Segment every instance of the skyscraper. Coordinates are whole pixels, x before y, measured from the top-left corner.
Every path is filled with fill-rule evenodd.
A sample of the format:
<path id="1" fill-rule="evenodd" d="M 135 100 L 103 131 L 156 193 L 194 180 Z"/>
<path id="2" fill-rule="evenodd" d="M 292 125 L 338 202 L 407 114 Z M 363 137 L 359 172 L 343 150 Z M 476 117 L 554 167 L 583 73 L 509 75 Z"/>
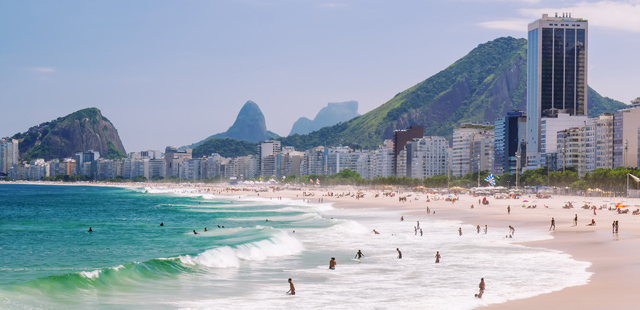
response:
<path id="1" fill-rule="evenodd" d="M 540 161 L 541 117 L 556 117 L 558 113 L 566 113 L 572 116 L 587 115 L 587 66 L 588 24 L 587 20 L 579 18 L 572 18 L 570 14 L 565 13 L 561 16 L 549 17 L 546 13 L 539 19 L 528 25 L 527 92 L 527 154 L 528 166 L 538 166 Z"/>
<path id="2" fill-rule="evenodd" d="M 406 144 L 414 139 L 423 137 L 424 127 L 422 126 L 411 126 L 405 130 L 395 130 L 393 139 L 394 145 L 393 169 L 394 175 L 398 176 L 398 158 L 397 158 L 401 151 L 405 148 Z"/>

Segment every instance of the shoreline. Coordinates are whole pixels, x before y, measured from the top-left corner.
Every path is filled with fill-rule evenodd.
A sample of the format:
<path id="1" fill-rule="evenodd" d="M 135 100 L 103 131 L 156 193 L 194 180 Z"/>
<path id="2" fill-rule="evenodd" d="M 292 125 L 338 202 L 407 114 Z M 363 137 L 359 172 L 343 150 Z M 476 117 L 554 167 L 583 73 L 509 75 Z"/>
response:
<path id="1" fill-rule="evenodd" d="M 262 198 L 286 197 L 292 199 L 308 199 L 310 203 L 315 203 L 321 197 L 324 203 L 332 203 L 334 207 L 348 209 L 381 208 L 386 210 L 403 211 L 416 216 L 426 216 L 426 206 L 437 213 L 427 216 L 445 220 L 457 220 L 470 225 L 488 225 L 490 233 L 502 228 L 506 233 L 508 225 L 513 225 L 516 229 L 523 228 L 548 231 L 551 217 L 556 218 L 556 230 L 550 233 L 553 239 L 528 242 L 518 242 L 516 233 L 513 241 L 524 246 L 557 250 L 570 255 L 577 261 L 586 261 L 592 264 L 585 270 L 592 273 L 587 284 L 567 287 L 557 291 L 480 307 L 492 309 L 548 308 L 555 309 L 570 307 L 574 308 L 599 309 L 610 306 L 628 308 L 636 303 L 633 297 L 635 279 L 640 276 L 640 268 L 633 265 L 640 260 L 640 217 L 630 214 L 618 214 L 614 211 L 606 210 L 597 210 L 597 215 L 593 215 L 593 210 L 579 208 L 586 197 L 566 196 L 554 197 L 550 199 L 538 199 L 525 196 L 520 199 L 495 199 L 491 196 L 489 205 L 470 208 L 471 204 L 477 204 L 478 197 L 462 194 L 459 201 L 454 204 L 440 200 L 427 203 L 425 194 L 406 192 L 401 194 L 411 194 L 404 203 L 398 202 L 398 198 L 382 197 L 374 198 L 373 193 L 379 191 L 365 190 L 365 198 L 339 197 L 322 196 L 329 191 L 340 192 L 337 188 L 332 189 L 324 188 L 307 190 L 315 194 L 311 197 L 301 197 L 302 190 L 286 189 L 278 191 L 262 192 L 240 190 L 227 192 L 229 184 L 195 184 L 109 183 L 63 184 L 44 182 L 0 182 L 2 184 L 107 186 L 127 188 L 138 187 L 155 187 L 197 189 L 209 189 L 202 193 L 226 196 L 254 196 Z M 589 197 L 588 201 L 597 206 L 605 204 L 609 205 L 623 198 Z M 611 231 L 611 223 L 614 219 L 620 221 L 620 233 L 614 235 Z M 564 201 L 574 201 L 575 208 L 569 210 L 561 208 Z M 627 208 L 635 210 L 640 203 L 638 199 L 626 200 L 632 204 Z M 592 217 L 598 221 L 596 226 L 585 226 Z M 579 218 L 577 227 L 572 225 L 573 215 L 577 213 Z M 525 199 L 524 205 L 538 205 L 535 209 L 521 207 Z M 511 206 L 511 215 L 507 214 L 505 206 Z M 491 284 L 487 283 L 487 295 L 491 292 Z M 544 283 L 530 283 L 535 286 L 544 286 Z M 544 268 L 545 262 L 540 262 L 540 268 Z"/>

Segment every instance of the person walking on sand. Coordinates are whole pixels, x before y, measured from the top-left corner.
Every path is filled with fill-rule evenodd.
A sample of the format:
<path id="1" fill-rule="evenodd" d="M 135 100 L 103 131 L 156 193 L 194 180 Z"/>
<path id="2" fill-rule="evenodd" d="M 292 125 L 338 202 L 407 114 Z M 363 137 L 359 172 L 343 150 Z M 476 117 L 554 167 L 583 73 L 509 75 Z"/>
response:
<path id="1" fill-rule="evenodd" d="M 481 298 L 482 298 L 483 295 L 485 290 L 485 283 L 483 278 L 481 278 L 481 282 L 479 284 L 479 293 L 474 295 L 476 296 L 474 297 Z"/>
<path id="2" fill-rule="evenodd" d="M 330 261 L 329 268 L 329 269 L 334 270 L 335 270 L 337 263 L 335 259 L 335 257 L 332 257 Z"/>
<path id="3" fill-rule="evenodd" d="M 458 230 L 459 234 L 459 236 L 462 236 L 461 226 Z"/>
<path id="4" fill-rule="evenodd" d="M 295 295 L 295 288 L 291 278 L 290 279 L 289 277 L 288 282 L 290 286 L 290 290 L 288 291 L 287 292 L 288 295 Z"/>
<path id="5" fill-rule="evenodd" d="M 439 252 L 438 250 L 435 256 L 436 260 L 435 259 L 435 263 L 439 263 L 441 256 L 439 253 Z"/>
<path id="6" fill-rule="evenodd" d="M 510 206 L 507 207 L 508 215 L 510 215 L 510 210 L 511 210 Z"/>
<path id="7" fill-rule="evenodd" d="M 397 249 L 396 249 L 398 253 L 398 257 L 396 258 L 401 259 L 402 259 L 402 253 L 399 249 L 398 247 Z"/>
<path id="8" fill-rule="evenodd" d="M 549 229 L 550 230 L 552 230 L 552 228 L 555 232 L 555 220 L 552 216 L 551 223 L 551 225 Z"/>

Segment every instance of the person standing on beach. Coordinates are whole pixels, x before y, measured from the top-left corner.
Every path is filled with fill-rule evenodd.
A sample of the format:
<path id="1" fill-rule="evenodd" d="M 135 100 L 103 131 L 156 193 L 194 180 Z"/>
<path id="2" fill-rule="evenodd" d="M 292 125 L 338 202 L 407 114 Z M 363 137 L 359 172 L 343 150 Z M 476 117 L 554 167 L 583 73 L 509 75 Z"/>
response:
<path id="1" fill-rule="evenodd" d="M 420 235 L 423 236 L 423 231 L 424 230 L 420 229 Z"/>
<path id="2" fill-rule="evenodd" d="M 488 228 L 486 224 L 484 230 L 484 232 L 486 235 L 487 233 Z"/>
<path id="3" fill-rule="evenodd" d="M 290 279 L 289 277 L 288 282 L 290 285 L 290 290 L 286 293 L 289 295 L 295 295 L 295 288 L 291 278 Z"/>
<path id="4" fill-rule="evenodd" d="M 403 221 L 404 221 L 404 217 L 402 215 L 400 220 Z"/>
<path id="5" fill-rule="evenodd" d="M 416 226 L 414 226 L 414 235 L 417 235 L 417 231 L 418 231 Z"/>
<path id="6" fill-rule="evenodd" d="M 510 215 L 510 209 L 511 211 L 510 206 L 507 207 L 508 215 Z"/>
<path id="7" fill-rule="evenodd" d="M 578 218 L 577 214 L 575 214 L 574 221 L 574 226 L 577 226 L 577 222 Z"/>
<path id="8" fill-rule="evenodd" d="M 334 270 L 335 270 L 337 263 L 335 259 L 335 257 L 332 257 L 330 261 L 329 268 L 329 269 Z"/>
<path id="9" fill-rule="evenodd" d="M 617 219 L 615 222 L 615 233 L 618 233 L 619 222 Z"/>
<path id="10" fill-rule="evenodd" d="M 480 233 L 480 229 L 481 229 L 479 224 L 478 226 L 477 224 L 477 233 Z"/>
<path id="11" fill-rule="evenodd" d="M 440 256 L 439 252 L 438 250 L 435 256 L 436 260 L 435 259 L 435 263 L 439 263 L 439 261 L 441 257 L 441 254 Z"/>
<path id="12" fill-rule="evenodd" d="M 420 228 L 420 224 L 418 220 L 417 222 L 417 226 L 416 226 L 419 231 Z"/>
<path id="13" fill-rule="evenodd" d="M 400 250 L 399 249 L 398 247 L 397 249 L 396 249 L 398 253 L 398 257 L 396 258 L 401 259 L 402 259 L 402 254 Z"/>
<path id="14" fill-rule="evenodd" d="M 459 236 L 462 236 L 461 226 L 458 230 L 459 234 Z"/>
<path id="15" fill-rule="evenodd" d="M 552 216 L 551 223 L 551 225 L 549 229 L 550 230 L 552 230 L 552 227 L 555 232 L 555 220 Z"/>
<path id="16" fill-rule="evenodd" d="M 612 233 L 615 233 L 615 227 L 616 221 L 613 221 L 612 224 Z"/>

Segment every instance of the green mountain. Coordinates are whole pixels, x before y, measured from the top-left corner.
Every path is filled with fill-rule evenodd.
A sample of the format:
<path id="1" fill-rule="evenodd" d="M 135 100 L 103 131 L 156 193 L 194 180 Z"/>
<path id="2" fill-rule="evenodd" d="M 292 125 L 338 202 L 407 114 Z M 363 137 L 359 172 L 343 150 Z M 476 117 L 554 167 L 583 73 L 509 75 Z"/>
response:
<path id="1" fill-rule="evenodd" d="M 527 40 L 504 37 L 480 45 L 450 66 L 431 77 L 398 94 L 381 106 L 365 114 L 343 123 L 321 129 L 306 135 L 295 134 L 281 139 L 283 145 L 293 146 L 297 149 L 306 149 L 320 145 L 330 146 L 341 145 L 349 145 L 353 147 L 374 148 L 381 144 L 384 139 L 391 139 L 395 130 L 404 129 L 412 125 L 424 125 L 424 134 L 451 138 L 454 128 L 464 122 L 493 122 L 513 109 L 526 110 L 526 72 Z M 588 108 L 590 117 L 603 112 L 612 112 L 627 105 L 608 98 L 604 98 L 589 88 Z"/>
<path id="2" fill-rule="evenodd" d="M 39 125 L 29 128 L 28 132 L 15 134 L 12 138 L 19 140 L 20 157 L 24 160 L 29 160 L 40 158 L 47 160 L 71 157 L 77 152 L 92 150 L 100 152 L 100 156 L 106 158 L 121 158 L 126 157 L 126 152 L 116 129 L 110 121 L 102 115 L 100 110 L 96 108 L 87 108 Z"/>
<path id="3" fill-rule="evenodd" d="M 195 158 L 206 156 L 209 156 L 213 153 L 217 153 L 224 157 L 236 157 L 249 155 L 253 155 L 257 153 L 257 143 L 237 140 L 226 138 L 222 139 L 216 138 L 210 138 L 194 148 L 192 155 Z"/>

